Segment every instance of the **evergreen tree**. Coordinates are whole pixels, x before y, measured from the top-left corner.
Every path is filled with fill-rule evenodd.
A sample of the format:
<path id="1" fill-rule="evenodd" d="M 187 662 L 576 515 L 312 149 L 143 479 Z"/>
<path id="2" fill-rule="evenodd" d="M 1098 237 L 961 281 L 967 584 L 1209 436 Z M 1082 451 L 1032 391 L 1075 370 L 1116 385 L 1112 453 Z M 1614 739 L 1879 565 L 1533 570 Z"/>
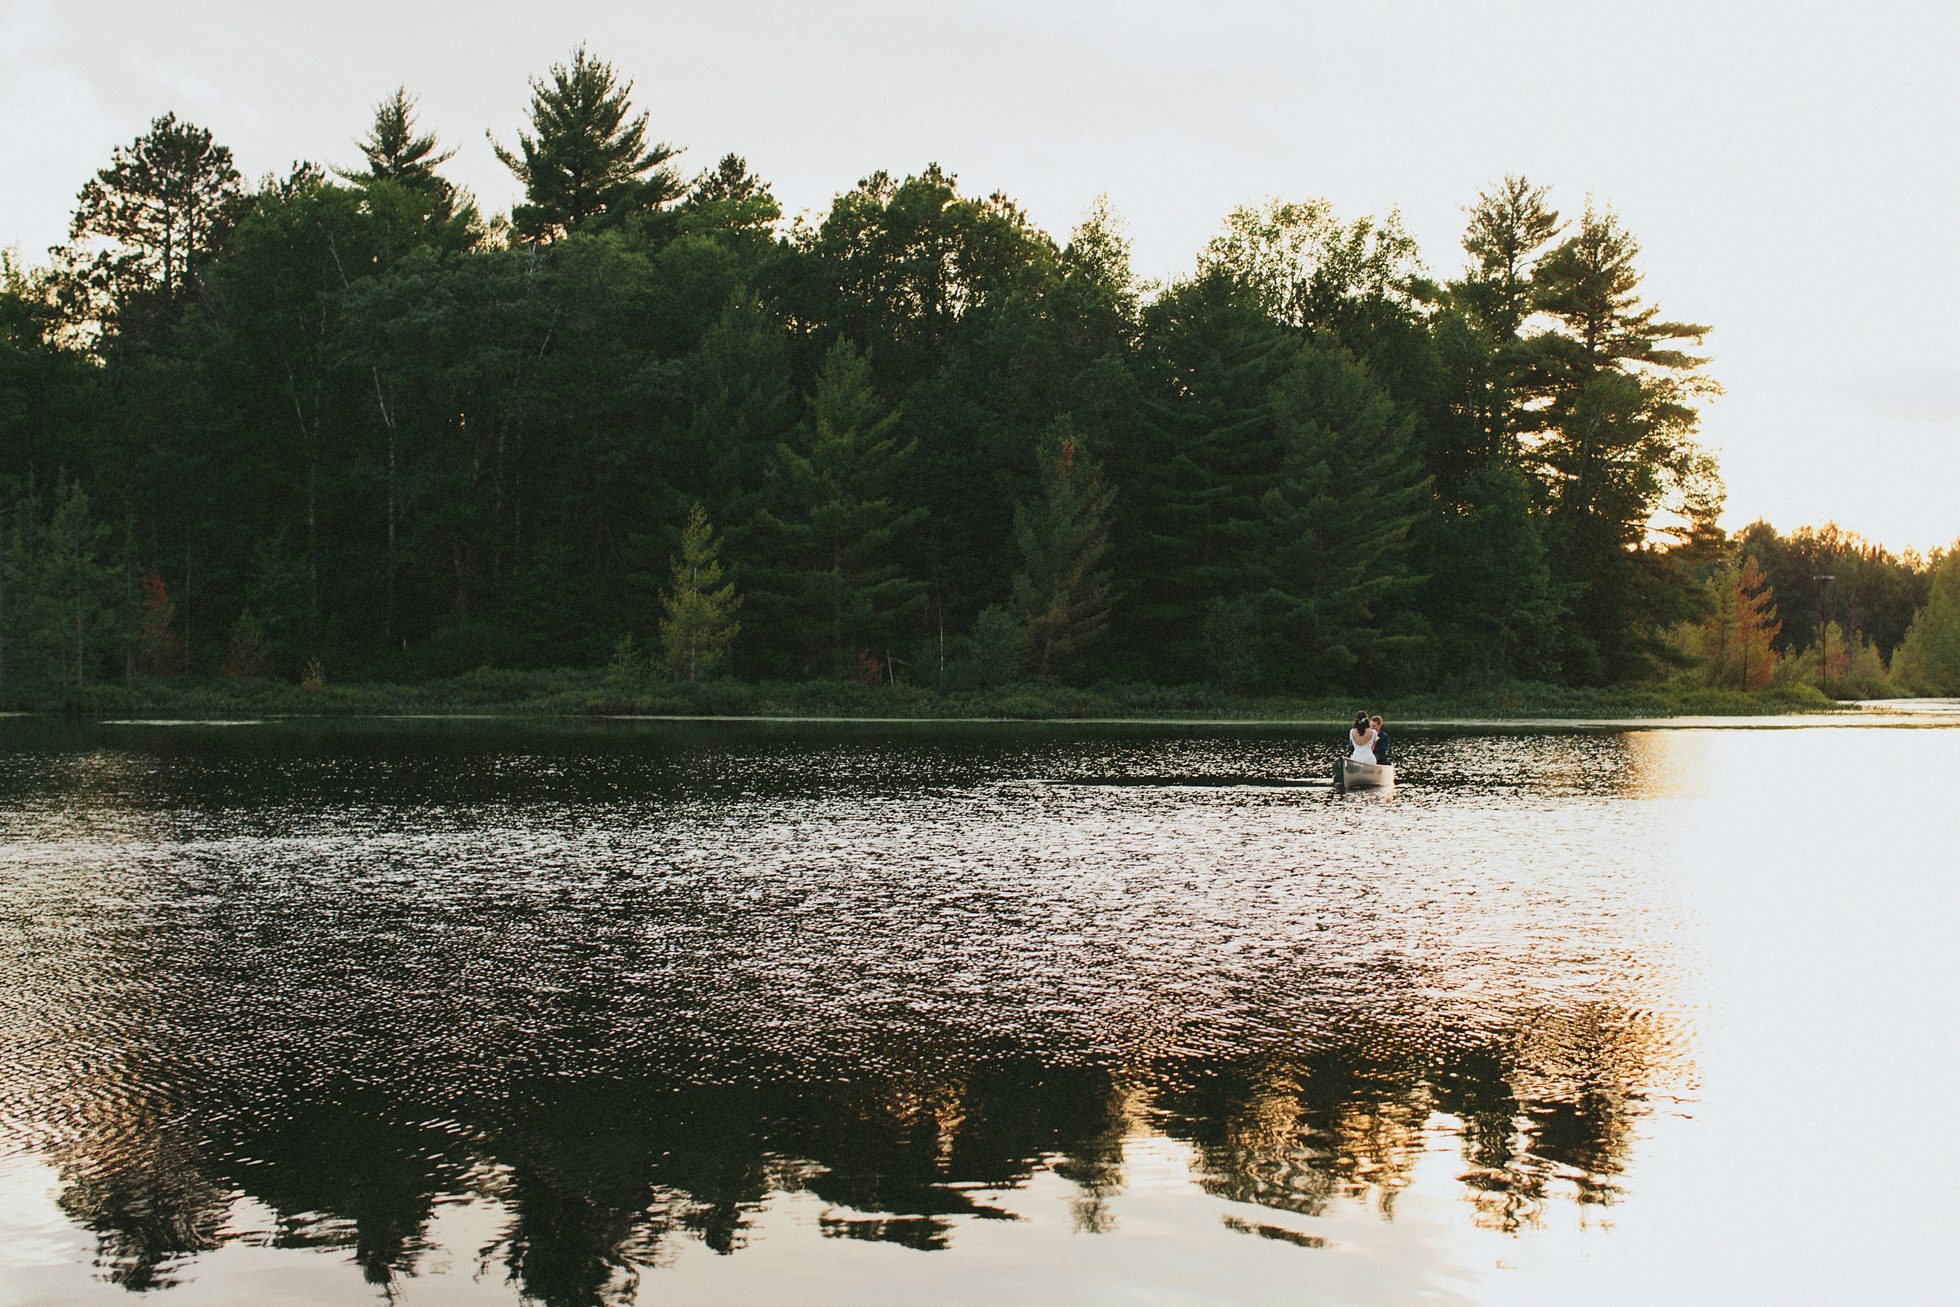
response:
<path id="1" fill-rule="evenodd" d="M 1481 468 L 1497 462 L 1516 462 L 1522 457 L 1521 434 L 1533 425 L 1525 407 L 1535 399 L 1536 346 L 1524 338 L 1524 328 L 1536 309 L 1534 269 L 1545 247 L 1562 230 L 1558 214 L 1546 203 L 1548 188 L 1532 186 L 1524 177 L 1511 176 L 1478 197 L 1461 243 L 1470 261 L 1462 278 L 1447 287 L 1447 310 L 1434 324 L 1446 386 L 1462 434 L 1440 442 L 1432 436 L 1432 469 L 1446 479 L 1445 496 Z"/>
<path id="2" fill-rule="evenodd" d="M 551 241 L 574 231 L 616 225 L 633 215 L 652 212 L 680 194 L 681 181 L 667 163 L 680 152 L 670 144 L 646 144 L 647 113 L 631 116 L 632 81 L 620 82 L 610 64 L 592 57 L 582 45 L 573 51 L 570 63 L 553 65 L 548 78 L 531 80 L 530 133 L 520 132 L 517 151 L 492 143 L 496 154 L 526 188 L 526 201 L 512 208 L 512 229 L 525 241 Z"/>
<path id="3" fill-rule="evenodd" d="M 0 506 L 20 492 L 31 478 L 51 479 L 83 458 L 93 461 L 98 441 L 93 439 L 87 411 L 99 375 L 84 353 L 63 335 L 56 279 L 45 271 L 25 272 L 8 251 L 0 250 Z"/>
<path id="4" fill-rule="evenodd" d="M 1027 624 L 1003 605 L 991 605 L 981 611 L 967 632 L 953 640 L 941 683 L 944 688 L 958 690 L 999 688 L 1023 680 L 1027 672 L 1030 648 L 1030 632 Z"/>
<path id="5" fill-rule="evenodd" d="M 1548 402 L 1539 417 L 1545 437 L 1537 455 L 1560 503 L 1570 509 L 1619 517 L 1657 507 L 1664 491 L 1687 481 L 1694 469 L 1692 436 L 1698 416 L 1691 402 L 1709 388 L 1694 376 L 1707 360 L 1676 347 L 1676 342 L 1701 342 L 1709 327 L 1660 320 L 1658 309 L 1639 300 L 1638 245 L 1612 212 L 1588 207 L 1577 232 L 1541 258 L 1534 273 L 1538 306 L 1556 321 L 1558 329 L 1535 338 L 1546 370 Z M 1615 382 L 1611 399 L 1599 399 L 1600 381 Z"/>
<path id="6" fill-rule="evenodd" d="M 699 177 L 679 208 L 679 227 L 683 233 L 705 235 L 741 250 L 751 263 L 758 262 L 776 246 L 775 230 L 782 217 L 782 207 L 768 185 L 749 171 L 746 160 L 732 153 L 723 156 L 714 168 Z"/>
<path id="7" fill-rule="evenodd" d="M 1548 187 L 1534 186 L 1522 176 L 1506 176 L 1498 186 L 1479 195 L 1461 243 L 1472 262 L 1463 280 L 1452 288 L 1454 295 L 1488 325 L 1499 342 L 1517 341 L 1534 309 L 1533 269 L 1543 249 L 1563 229 L 1557 211 L 1547 204 Z"/>
<path id="8" fill-rule="evenodd" d="M 445 216 L 455 207 L 455 190 L 435 169 L 455 156 L 456 149 L 439 152 L 435 135 L 418 132 L 415 125 L 415 98 L 400 86 L 376 105 L 374 121 L 366 139 L 357 143 L 367 164 L 364 169 L 334 169 L 337 175 L 363 189 L 384 181 L 427 196 L 439 213 Z"/>
<path id="9" fill-rule="evenodd" d="M 128 146 L 114 149 L 111 162 L 83 187 L 71 225 L 65 261 L 80 295 L 75 313 L 102 326 L 107 344 L 135 347 L 150 344 L 192 294 L 206 265 L 222 250 L 246 203 L 230 150 L 214 142 L 211 132 L 164 114 Z"/>
<path id="10" fill-rule="evenodd" d="M 262 629 L 248 607 L 240 613 L 233 626 L 221 666 L 223 676 L 236 679 L 261 678 L 268 674 L 269 656 Z"/>
<path id="11" fill-rule="evenodd" d="M 1933 563 L 1928 601 L 1913 620 L 1893 660 L 1893 674 L 1901 685 L 1919 694 L 1950 696 L 1960 695 L 1960 543 Z"/>
<path id="12" fill-rule="evenodd" d="M 924 519 L 924 509 L 903 507 L 896 499 L 900 473 L 913 448 L 894 437 L 900 414 L 887 410 L 872 388 L 870 364 L 848 341 L 841 341 L 825 356 L 811 404 L 811 424 L 794 443 L 779 444 L 767 503 L 759 512 L 753 538 L 763 556 L 749 588 L 758 631 L 778 650 L 782 660 L 808 674 L 848 677 L 857 673 L 862 655 L 884 653 L 924 605 L 924 584 L 907 577 L 901 564 L 908 535 Z"/>
<path id="13" fill-rule="evenodd" d="M 743 501 L 759 484 L 770 457 L 795 424 L 787 336 L 780 322 L 748 291 L 732 297 L 717 321 L 702 338 L 698 355 L 698 384 L 691 427 L 692 466 L 683 473 L 683 481 L 708 498 L 724 521 L 737 519 L 752 507 Z"/>
<path id="14" fill-rule="evenodd" d="M 1274 426 L 1271 391 L 1298 356 L 1297 340 L 1270 319 L 1243 287 L 1216 270 L 1167 290 L 1144 314 L 1145 369 L 1157 401 L 1150 423 L 1112 452 L 1113 478 L 1125 495 L 1126 509 L 1113 542 L 1114 572 L 1136 583 L 1119 616 L 1120 640 L 1132 676 L 1170 682 L 1200 680 L 1213 662 L 1200 617 L 1210 603 L 1245 591 L 1247 551 L 1263 517 L 1261 498 L 1279 472 L 1284 450 Z"/>
<path id="15" fill-rule="evenodd" d="M 1539 433 L 1531 443 L 1530 465 L 1545 486 L 1551 505 L 1548 534 L 1559 581 L 1571 588 L 1573 620 L 1566 673 L 1578 680 L 1619 680 L 1645 672 L 1656 649 L 1655 632 L 1683 601 L 1689 579 L 1668 568 L 1646 541 L 1649 525 L 1662 510 L 1689 504 L 1714 477 L 1712 460 L 1695 446 L 1696 400 L 1713 388 L 1695 374 L 1706 360 L 1677 346 L 1707 334 L 1704 326 L 1660 320 L 1657 309 L 1640 301 L 1636 243 L 1612 213 L 1588 207 L 1576 232 L 1542 257 L 1534 270 L 1537 306 L 1554 320 L 1555 328 L 1531 339 L 1543 377 L 1543 405 L 1530 410 Z"/>
<path id="16" fill-rule="evenodd" d="M 475 242 L 479 218 L 473 200 L 435 171 L 458 152 L 454 149 L 439 151 L 436 135 L 418 131 L 415 122 L 415 98 L 399 87 L 376 106 L 374 121 L 366 138 L 358 142 L 366 167 L 333 171 L 360 192 L 362 207 L 377 226 L 374 260 L 383 269 L 406 250 L 422 243 L 455 251 Z M 358 275 L 363 270 L 358 263 L 341 267 L 344 275 Z"/>
<path id="17" fill-rule="evenodd" d="M 88 497 L 78 481 L 59 482 L 52 500 L 44 510 L 42 497 L 31 484 L 13 508 L 0 581 L 6 596 L 5 612 L 12 674 L 31 681 L 37 675 L 63 683 L 85 684 L 125 633 L 117 612 L 120 568 L 104 555 L 111 528 L 92 519 Z"/>
<path id="18" fill-rule="evenodd" d="M 1321 340 L 1306 347 L 1273 393 L 1274 424 L 1283 450 L 1279 474 L 1260 498 L 1261 519 L 1248 530 L 1243 566 L 1257 625 L 1253 648 L 1269 684 L 1304 693 L 1345 686 L 1386 686 L 1408 681 L 1428 660 L 1430 637 L 1414 611 L 1421 580 L 1409 571 L 1410 535 L 1427 491 L 1412 444 L 1412 421 L 1396 417 L 1391 399 L 1350 352 Z"/>
<path id="19" fill-rule="evenodd" d="M 1016 507 L 1013 534 L 1023 565 L 1013 581 L 1013 611 L 1026 628 L 1035 678 L 1049 681 L 1103 634 L 1112 603 L 1111 577 L 1102 564 L 1108 548 L 1109 516 L 1115 493 L 1103 484 L 1100 469 L 1083 449 L 1071 423 L 1063 418 L 1045 433 L 1040 453 L 1041 498 Z"/>
<path id="20" fill-rule="evenodd" d="M 722 663 L 741 626 L 733 617 L 742 605 L 733 582 L 725 580 L 710 522 L 703 506 L 697 502 L 690 510 L 673 567 L 672 587 L 664 596 L 659 631 L 669 676 L 675 681 L 690 682 L 703 679 Z"/>
<path id="21" fill-rule="evenodd" d="M 1701 659 L 1703 676 L 1712 684 L 1721 684 L 1729 673 L 1739 620 L 1739 557 L 1731 553 L 1717 561 L 1704 584 L 1708 599 L 1703 613 L 1686 642 L 1691 655 Z"/>
<path id="22" fill-rule="evenodd" d="M 1471 683 L 1510 679 L 1542 679 L 1554 672 L 1562 605 L 1552 581 L 1549 560 L 1528 479 L 1515 467 L 1495 463 L 1470 475 L 1456 500 L 1436 504 L 1417 526 L 1419 570 L 1427 576 L 1422 606 L 1438 636 L 1442 665 L 1451 678 Z"/>

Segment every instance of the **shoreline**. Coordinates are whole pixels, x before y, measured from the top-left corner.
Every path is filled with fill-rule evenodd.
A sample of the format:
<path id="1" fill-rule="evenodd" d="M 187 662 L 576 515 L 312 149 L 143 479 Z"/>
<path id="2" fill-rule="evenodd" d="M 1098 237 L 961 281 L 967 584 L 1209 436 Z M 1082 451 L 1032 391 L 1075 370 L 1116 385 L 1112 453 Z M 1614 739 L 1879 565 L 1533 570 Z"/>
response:
<path id="1" fill-rule="evenodd" d="M 1580 688 L 1516 682 L 1456 692 L 1367 695 L 1228 695 L 1202 685 L 1165 687 L 1113 682 L 1090 689 L 1029 684 L 959 691 L 841 681 L 622 685 L 592 670 L 481 671 L 414 685 L 358 683 L 311 688 L 270 680 L 161 681 L 20 690 L 0 699 L 0 716 L 58 717 L 106 722 L 349 719 L 633 721 L 796 723 L 1032 723 L 1097 725 L 1277 727 L 1342 724 L 1363 706 L 1402 726 L 1459 728 L 1858 723 L 1960 720 L 1960 700 L 1833 700 L 1807 685 L 1746 692 L 1681 685 Z"/>
<path id="2" fill-rule="evenodd" d="M 1104 728 L 1131 727 L 1258 730 L 1323 730 L 1343 724 L 1340 718 L 1323 715 L 1249 717 L 1228 715 L 1052 717 L 823 714 L 546 713 L 521 711 L 262 713 L 254 714 L 88 716 L 55 712 L 3 712 L 0 718 L 42 722 L 59 720 L 81 725 L 164 728 L 183 727 L 228 728 L 309 723 L 471 723 L 548 725 L 724 725 L 838 727 L 975 727 Z M 1925 700 L 1891 704 L 1848 703 L 1838 708 L 1761 713 L 1704 713 L 1555 716 L 1539 714 L 1499 715 L 1399 716 L 1392 718 L 1399 729 L 1446 731 L 1670 730 L 1776 730 L 1890 727 L 1909 729 L 1960 729 L 1960 700 Z"/>

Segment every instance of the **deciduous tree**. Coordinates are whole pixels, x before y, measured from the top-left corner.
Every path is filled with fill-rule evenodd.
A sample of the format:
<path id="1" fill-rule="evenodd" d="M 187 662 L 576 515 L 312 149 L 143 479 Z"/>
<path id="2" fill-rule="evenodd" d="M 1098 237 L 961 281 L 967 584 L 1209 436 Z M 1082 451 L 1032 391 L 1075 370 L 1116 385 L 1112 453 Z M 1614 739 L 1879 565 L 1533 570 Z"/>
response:
<path id="1" fill-rule="evenodd" d="M 150 675 L 165 676 L 174 675 L 184 670 L 183 649 L 176 627 L 176 607 L 158 570 L 152 567 L 142 581 L 142 595 L 137 626 L 136 652 L 139 665 Z"/>

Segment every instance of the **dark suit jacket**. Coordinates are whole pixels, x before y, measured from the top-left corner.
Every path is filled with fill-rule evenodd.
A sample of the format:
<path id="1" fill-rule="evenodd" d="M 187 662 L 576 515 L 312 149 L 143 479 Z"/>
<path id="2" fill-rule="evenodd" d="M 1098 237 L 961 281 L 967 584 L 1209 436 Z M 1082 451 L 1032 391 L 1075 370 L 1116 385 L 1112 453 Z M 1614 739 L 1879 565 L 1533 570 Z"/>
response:
<path id="1" fill-rule="evenodd" d="M 1389 733 L 1385 728 L 1379 731 L 1373 747 L 1373 751 L 1378 763 L 1385 764 L 1390 763 L 1389 746 Z"/>

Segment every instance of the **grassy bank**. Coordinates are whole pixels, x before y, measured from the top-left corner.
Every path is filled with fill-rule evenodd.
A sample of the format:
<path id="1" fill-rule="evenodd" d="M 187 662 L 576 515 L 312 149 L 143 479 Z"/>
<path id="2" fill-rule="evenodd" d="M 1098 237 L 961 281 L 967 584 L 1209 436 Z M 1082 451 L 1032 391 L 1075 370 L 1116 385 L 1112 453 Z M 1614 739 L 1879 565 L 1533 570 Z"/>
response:
<path id="1" fill-rule="evenodd" d="M 600 715 L 881 718 L 989 718 L 1061 720 L 1104 718 L 1275 721 L 1340 721 L 1363 706 L 1396 720 L 1482 718 L 1603 718 L 1778 714 L 1828 710 L 1832 702 L 1808 686 L 1747 693 L 1698 687 L 1628 686 L 1583 689 L 1523 683 L 1456 692 L 1369 698 L 1345 695 L 1311 698 L 1227 695 L 1205 686 L 1107 685 L 1088 689 L 1027 685 L 958 692 L 854 682 L 707 683 L 624 688 L 602 671 L 483 671 L 414 685 L 338 684 L 311 689 L 273 680 L 140 680 L 134 684 L 14 690 L 0 695 L 0 709 L 103 717 L 142 716 L 193 718 L 401 714 Z"/>

